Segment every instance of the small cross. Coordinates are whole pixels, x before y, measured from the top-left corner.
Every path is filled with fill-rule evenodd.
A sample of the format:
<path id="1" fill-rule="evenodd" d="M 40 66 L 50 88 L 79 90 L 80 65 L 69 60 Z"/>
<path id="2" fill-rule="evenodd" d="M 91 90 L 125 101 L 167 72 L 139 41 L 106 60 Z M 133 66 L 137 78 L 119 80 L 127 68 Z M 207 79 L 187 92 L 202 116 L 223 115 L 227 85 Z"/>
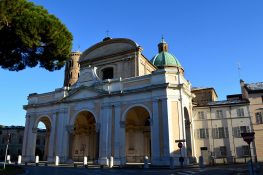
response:
<path id="1" fill-rule="evenodd" d="M 110 36 L 109 35 L 109 30 L 106 30 L 106 37 Z"/>
<path id="2" fill-rule="evenodd" d="M 164 39 L 164 35 L 162 34 L 161 42 L 164 43 L 165 43 Z"/>

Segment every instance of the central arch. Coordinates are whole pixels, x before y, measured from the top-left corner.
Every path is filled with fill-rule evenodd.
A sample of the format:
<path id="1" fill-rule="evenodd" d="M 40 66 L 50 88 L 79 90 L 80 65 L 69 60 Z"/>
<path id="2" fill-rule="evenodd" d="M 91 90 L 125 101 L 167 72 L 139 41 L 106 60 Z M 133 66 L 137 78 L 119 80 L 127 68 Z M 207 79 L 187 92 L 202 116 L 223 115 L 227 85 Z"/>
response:
<path id="1" fill-rule="evenodd" d="M 150 119 L 150 115 L 148 111 L 145 107 L 140 106 L 136 106 L 131 108 L 127 111 L 125 118 L 125 127 L 126 125 L 125 132 L 126 139 L 125 142 L 125 147 L 126 161 L 129 162 L 143 162 L 145 156 L 151 157 L 151 136 Z"/>
<path id="2" fill-rule="evenodd" d="M 94 116 L 91 112 L 87 111 L 83 111 L 79 113 L 78 114 L 74 123 L 74 131 L 72 139 L 71 152 L 71 156 L 74 162 L 75 161 L 83 161 L 84 156 L 87 156 L 89 161 L 94 161 L 98 159 L 98 135 L 96 131 L 96 121 Z"/>
<path id="3" fill-rule="evenodd" d="M 39 156 L 39 160 L 42 161 L 47 161 L 49 148 L 50 137 L 51 123 L 49 117 L 45 116 L 41 117 L 37 121 L 35 127 L 35 131 L 34 131 L 36 135 L 35 140 L 35 156 Z"/>

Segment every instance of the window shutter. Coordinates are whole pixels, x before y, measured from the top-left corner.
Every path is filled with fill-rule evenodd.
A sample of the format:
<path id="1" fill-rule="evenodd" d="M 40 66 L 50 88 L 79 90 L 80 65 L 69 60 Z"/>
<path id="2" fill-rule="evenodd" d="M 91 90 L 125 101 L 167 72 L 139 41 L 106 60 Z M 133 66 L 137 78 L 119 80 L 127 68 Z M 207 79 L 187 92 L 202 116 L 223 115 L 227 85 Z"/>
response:
<path id="1" fill-rule="evenodd" d="M 219 133 L 218 132 L 218 128 L 213 128 L 212 132 L 213 138 L 218 139 Z"/>
<path id="2" fill-rule="evenodd" d="M 215 128 L 212 128 L 212 137 L 215 138 Z"/>
<path id="3" fill-rule="evenodd" d="M 235 110 L 237 111 L 237 116 L 240 116 L 240 110 L 239 109 Z"/>
<path id="4" fill-rule="evenodd" d="M 219 111 L 217 109 L 216 114 L 216 118 L 219 118 Z"/>
<path id="5" fill-rule="evenodd" d="M 210 129 L 206 128 L 206 138 L 209 138 L 209 130 Z"/>
<path id="6" fill-rule="evenodd" d="M 229 136 L 228 128 L 226 126 L 224 129 L 225 131 L 224 132 L 225 138 L 228 138 Z"/>
<path id="7" fill-rule="evenodd" d="M 244 116 L 244 110 L 245 109 L 241 108 L 242 116 Z"/>
<path id="8" fill-rule="evenodd" d="M 233 130 L 234 130 L 233 134 L 234 132 L 234 137 L 239 137 L 238 132 L 238 128 L 240 127 L 234 127 Z"/>
<path id="9" fill-rule="evenodd" d="M 249 126 L 246 126 L 246 132 L 250 132 L 250 130 Z"/>

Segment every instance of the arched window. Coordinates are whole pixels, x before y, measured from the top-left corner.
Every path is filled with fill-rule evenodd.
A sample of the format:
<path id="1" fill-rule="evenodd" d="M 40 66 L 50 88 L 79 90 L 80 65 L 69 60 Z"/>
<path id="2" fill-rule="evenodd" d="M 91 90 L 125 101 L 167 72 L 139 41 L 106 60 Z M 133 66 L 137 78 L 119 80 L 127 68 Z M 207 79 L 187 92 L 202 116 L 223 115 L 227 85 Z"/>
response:
<path id="1" fill-rule="evenodd" d="M 113 68 L 111 67 L 109 67 L 102 70 L 102 78 L 103 80 L 108 79 L 113 79 L 114 75 L 113 77 Z"/>

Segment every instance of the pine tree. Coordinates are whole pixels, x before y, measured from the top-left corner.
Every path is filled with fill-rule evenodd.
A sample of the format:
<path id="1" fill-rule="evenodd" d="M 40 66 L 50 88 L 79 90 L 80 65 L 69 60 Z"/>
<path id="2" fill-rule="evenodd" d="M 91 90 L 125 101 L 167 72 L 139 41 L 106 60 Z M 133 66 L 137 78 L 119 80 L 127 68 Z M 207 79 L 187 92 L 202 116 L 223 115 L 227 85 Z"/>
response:
<path id="1" fill-rule="evenodd" d="M 17 71 L 25 69 L 27 67 L 34 67 L 38 65 L 50 71 L 57 70 L 63 67 L 71 51 L 73 37 L 64 24 L 61 23 L 60 20 L 53 15 L 49 14 L 47 10 L 40 6 L 37 6 L 33 3 L 26 0 L 0 0 L 0 67 L 13 71 Z"/>

